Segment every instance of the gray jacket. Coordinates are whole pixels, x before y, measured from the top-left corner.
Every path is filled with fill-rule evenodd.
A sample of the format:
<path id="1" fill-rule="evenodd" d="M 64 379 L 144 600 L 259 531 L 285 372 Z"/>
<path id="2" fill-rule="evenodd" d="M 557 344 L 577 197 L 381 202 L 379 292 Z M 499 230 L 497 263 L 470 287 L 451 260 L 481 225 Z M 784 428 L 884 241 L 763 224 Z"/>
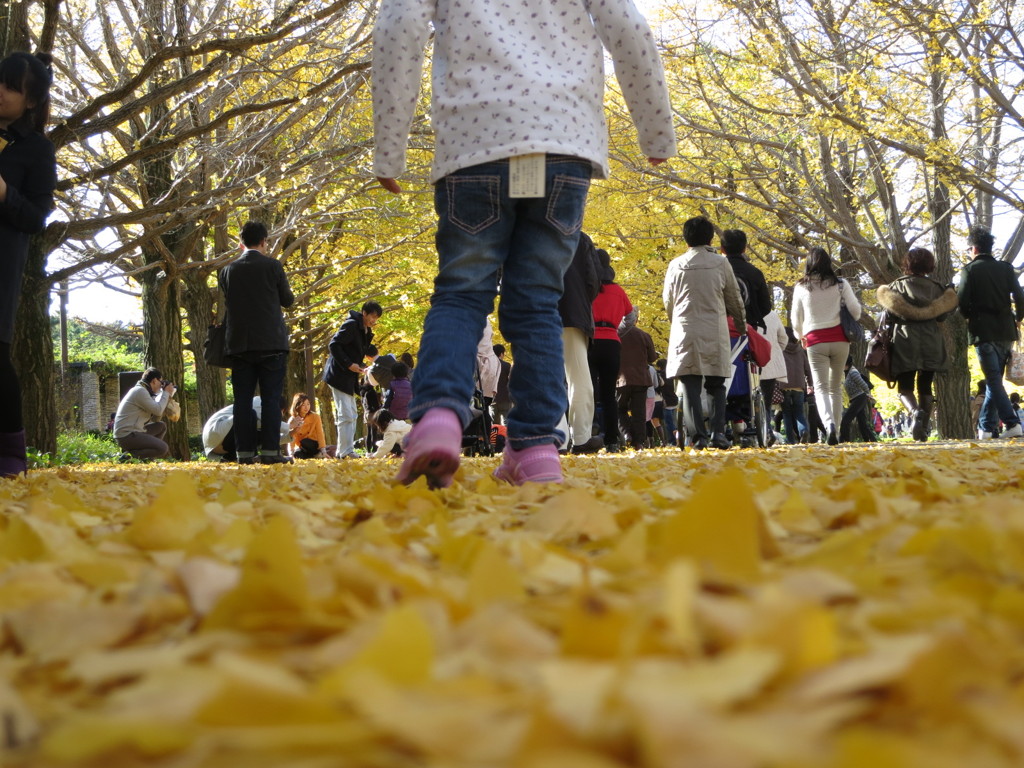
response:
<path id="1" fill-rule="evenodd" d="M 710 246 L 698 246 L 690 249 L 669 264 L 663 288 L 663 301 L 671 323 L 668 350 L 667 376 L 695 375 L 728 377 L 732 371 L 730 356 L 731 344 L 727 320 L 731 315 L 738 331 L 746 332 L 745 309 L 734 273 L 726 258 Z"/>
<path id="2" fill-rule="evenodd" d="M 115 438 L 125 437 L 134 432 L 143 432 L 146 424 L 152 421 L 159 421 L 163 415 L 170 398 L 165 390 L 161 389 L 155 397 L 148 386 L 141 381 L 132 387 L 119 404 L 114 420 L 113 433 Z"/>

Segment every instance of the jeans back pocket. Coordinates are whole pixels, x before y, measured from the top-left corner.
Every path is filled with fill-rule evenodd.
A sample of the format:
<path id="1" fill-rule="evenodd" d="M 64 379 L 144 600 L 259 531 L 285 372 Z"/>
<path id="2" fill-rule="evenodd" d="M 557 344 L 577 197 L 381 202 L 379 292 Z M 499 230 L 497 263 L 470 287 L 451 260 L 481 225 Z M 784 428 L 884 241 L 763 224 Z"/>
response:
<path id="1" fill-rule="evenodd" d="M 447 215 L 448 221 L 469 234 L 477 234 L 500 220 L 500 203 L 501 177 L 494 175 L 450 175 L 443 180 L 447 194 Z"/>
<path id="2" fill-rule="evenodd" d="M 585 207 L 591 179 L 561 174 L 556 174 L 552 180 L 552 187 L 549 194 L 546 216 L 547 221 L 565 236 L 571 235 L 581 230 L 585 211 Z"/>

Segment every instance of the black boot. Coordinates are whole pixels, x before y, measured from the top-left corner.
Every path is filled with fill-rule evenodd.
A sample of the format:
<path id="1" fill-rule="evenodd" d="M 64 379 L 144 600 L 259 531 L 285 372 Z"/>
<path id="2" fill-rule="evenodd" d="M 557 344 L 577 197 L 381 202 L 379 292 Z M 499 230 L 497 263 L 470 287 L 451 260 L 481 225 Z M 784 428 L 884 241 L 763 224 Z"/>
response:
<path id="1" fill-rule="evenodd" d="M 930 419 L 934 403 L 934 396 L 930 394 L 922 395 L 920 402 L 920 408 L 917 413 L 913 427 L 912 435 L 916 441 L 924 442 L 927 441 L 931 431 Z"/>
<path id="2" fill-rule="evenodd" d="M 912 419 L 910 430 L 912 435 L 915 440 L 922 440 L 918 436 L 920 429 L 920 407 L 913 391 L 906 391 L 900 390 L 899 395 L 900 401 Z"/>
<path id="3" fill-rule="evenodd" d="M 22 429 L 21 431 L 12 433 L 0 433 L 0 477 L 11 477 L 27 472 L 25 433 Z"/>

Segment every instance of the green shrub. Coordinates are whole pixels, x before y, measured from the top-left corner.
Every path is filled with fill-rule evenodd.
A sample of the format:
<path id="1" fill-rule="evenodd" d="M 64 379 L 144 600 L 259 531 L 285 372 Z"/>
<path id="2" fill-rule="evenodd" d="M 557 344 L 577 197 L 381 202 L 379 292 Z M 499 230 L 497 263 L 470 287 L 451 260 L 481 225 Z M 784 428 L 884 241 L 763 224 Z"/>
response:
<path id="1" fill-rule="evenodd" d="M 41 453 L 29 448 L 28 456 L 29 466 L 33 468 L 104 462 L 117 462 L 122 451 L 110 435 L 103 433 L 71 431 L 58 433 L 56 454 Z"/>

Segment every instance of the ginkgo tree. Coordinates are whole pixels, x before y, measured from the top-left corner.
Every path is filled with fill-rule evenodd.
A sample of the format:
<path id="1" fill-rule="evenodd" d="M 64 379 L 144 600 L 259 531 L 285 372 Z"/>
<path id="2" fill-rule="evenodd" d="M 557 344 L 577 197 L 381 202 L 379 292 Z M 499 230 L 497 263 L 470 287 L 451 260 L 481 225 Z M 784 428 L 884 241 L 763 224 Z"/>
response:
<path id="1" fill-rule="evenodd" d="M 46 318 L 50 286 L 57 280 L 73 277 L 96 265 L 111 264 L 140 284 L 146 324 L 147 360 L 178 381 L 182 373 L 182 295 L 190 293 L 209 306 L 209 275 L 235 251 L 228 227 L 235 219 L 267 213 L 281 193 L 283 179 L 303 180 L 311 191 L 325 187 L 337 168 L 356 167 L 365 148 L 365 134 L 355 142 L 333 141 L 330 128 L 346 120 L 346 104 L 365 82 L 370 8 L 354 0 L 329 2 L 255 3 L 243 7 L 178 0 L 150 0 L 100 5 L 74 1 L 34 8 L 26 31 L 54 29 L 51 41 L 26 36 L 20 47 L 58 48 L 52 138 L 59 151 L 58 211 L 44 235 L 36 240 L 27 271 L 15 350 L 26 385 L 26 422 L 34 427 L 29 441 L 44 450 L 54 440 L 52 354 L 37 331 Z M 186 455 L 184 419 L 169 432 L 176 454 Z M 71 252 L 71 259 L 49 272 L 45 258 L 58 247 Z M 208 409 L 216 400 L 200 375 L 200 395 Z M 304 126 L 286 147 L 274 140 L 296 126 Z"/>
<path id="2" fill-rule="evenodd" d="M 809 245 L 825 244 L 871 305 L 874 286 L 897 277 L 900 258 L 912 244 L 928 244 L 937 254 L 939 279 L 951 281 L 963 258 L 952 247 L 953 235 L 975 220 L 991 226 L 992 199 L 1019 210 L 1017 149 L 1000 140 L 1000 123 L 1014 118 L 1011 89 L 1015 70 L 1006 46 L 985 45 L 982 12 L 998 15 L 1002 6 L 970 12 L 953 3 L 909 21 L 917 4 L 724 0 L 711 15 L 675 3 L 661 32 L 681 143 L 681 157 L 657 176 L 692 207 L 736 223 L 754 234 L 766 250 L 785 256 L 791 274 Z M 954 369 L 939 380 L 940 428 L 945 436 L 968 436 L 966 330 L 956 315 L 946 325 Z M 978 66 L 951 60 L 960 46 L 971 44 Z M 967 96 L 983 92 L 992 100 L 985 110 Z M 1021 21 L 1004 7 L 1001 28 Z M 971 26 L 966 39 L 949 31 Z"/>

